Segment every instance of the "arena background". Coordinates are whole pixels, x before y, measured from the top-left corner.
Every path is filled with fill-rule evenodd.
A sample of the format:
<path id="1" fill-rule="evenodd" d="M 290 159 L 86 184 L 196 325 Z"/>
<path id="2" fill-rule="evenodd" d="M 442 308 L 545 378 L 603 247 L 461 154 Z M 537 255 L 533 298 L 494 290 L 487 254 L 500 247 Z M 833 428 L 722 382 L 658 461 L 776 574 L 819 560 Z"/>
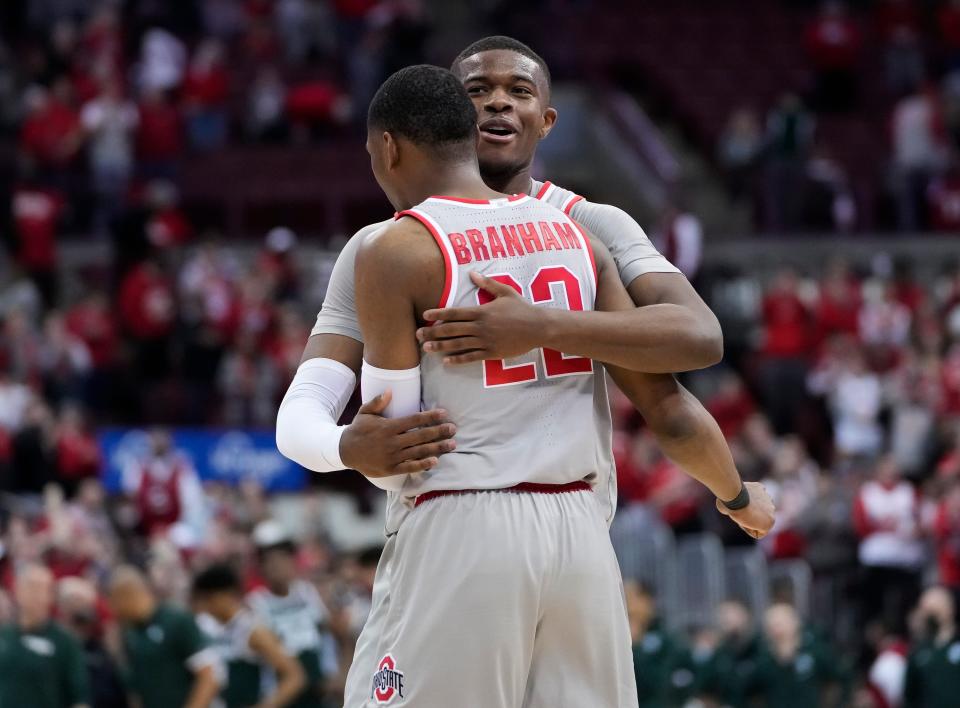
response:
<path id="1" fill-rule="evenodd" d="M 627 584 L 642 705 L 954 706 L 960 704 L 960 655 L 950 607 L 914 612 L 921 590 L 936 584 L 960 590 L 960 14 L 957 0 L 883 0 L 825 4 L 802 0 L 550 0 L 458 2 L 439 0 L 9 0 L 0 4 L 0 567 L 0 622 L 16 622 L 13 579 L 18 566 L 39 560 L 60 579 L 81 575 L 99 588 L 93 627 L 63 621 L 83 639 L 115 648 L 115 626 L 102 593 L 111 570 L 126 559 L 147 568 L 160 597 L 183 603 L 192 573 L 214 560 L 235 560 L 257 584 L 251 531 L 259 521 L 276 519 L 298 540 L 299 573 L 319 589 L 325 605 L 325 699 L 334 707 L 365 612 L 382 531 L 382 495 L 353 472 L 310 475 L 278 454 L 271 435 L 277 404 L 294 372 L 338 250 L 353 231 L 392 213 L 369 171 L 362 140 L 366 105 L 382 78 L 400 67 L 425 61 L 446 65 L 466 44 L 486 34 L 508 34 L 530 43 L 551 64 L 560 123 L 540 148 L 534 175 L 627 210 L 697 287 L 724 324 L 725 362 L 682 378 L 721 423 L 744 479 L 765 481 L 780 507 L 774 533 L 757 545 L 714 512 L 711 496 L 664 458 L 627 400 L 614 397 L 620 507 L 612 532 Z M 173 518 L 150 523 L 134 473 L 162 450 L 166 430 L 183 461 Z M 906 665 L 924 651 L 944 654 L 935 669 L 911 675 L 924 699 L 903 699 Z M 730 677 L 774 656 L 747 696 L 728 694 Z M 889 499 L 907 490 L 907 506 L 891 512 Z M 929 699 L 933 683 L 953 699 Z M 930 643 L 931 619 L 946 640 Z"/>

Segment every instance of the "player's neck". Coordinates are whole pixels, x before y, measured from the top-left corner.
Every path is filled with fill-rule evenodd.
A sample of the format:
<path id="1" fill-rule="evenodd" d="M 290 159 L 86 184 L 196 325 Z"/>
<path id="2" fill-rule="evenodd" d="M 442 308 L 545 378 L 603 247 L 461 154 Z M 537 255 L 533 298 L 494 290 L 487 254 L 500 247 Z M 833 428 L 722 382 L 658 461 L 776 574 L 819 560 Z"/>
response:
<path id="1" fill-rule="evenodd" d="M 502 195 L 488 186 L 483 180 L 475 163 L 465 163 L 461 165 L 447 165 L 439 166 L 430 170 L 421 183 L 422 187 L 418 192 L 422 193 L 424 199 L 430 196 L 447 196 L 468 199 L 493 199 Z"/>
<path id="2" fill-rule="evenodd" d="M 491 174 L 485 173 L 483 176 L 484 181 L 490 188 L 502 193 L 510 195 L 529 192 L 532 183 L 530 166 L 528 165 L 518 171 L 505 172 L 501 174 Z"/>

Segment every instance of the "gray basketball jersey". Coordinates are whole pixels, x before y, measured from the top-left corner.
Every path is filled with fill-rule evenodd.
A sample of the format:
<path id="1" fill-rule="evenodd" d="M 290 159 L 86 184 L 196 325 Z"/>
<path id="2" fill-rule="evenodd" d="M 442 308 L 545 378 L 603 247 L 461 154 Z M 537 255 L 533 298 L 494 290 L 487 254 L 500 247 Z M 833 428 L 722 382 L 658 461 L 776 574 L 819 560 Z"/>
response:
<path id="1" fill-rule="evenodd" d="M 409 505 L 417 495 L 434 490 L 485 489 L 507 488 L 522 483 L 562 484 L 582 480 L 593 483 L 608 474 L 610 440 L 608 427 L 602 422 L 610 416 L 597 405 L 607 403 L 605 394 L 598 402 L 598 387 L 604 387 L 598 365 L 588 359 L 540 349 L 510 360 L 481 362 L 460 366 L 444 365 L 440 355 L 423 355 L 421 362 L 423 408 L 443 407 L 457 423 L 457 450 L 442 456 L 437 467 L 425 473 L 410 475 L 399 495 Z M 539 306 L 583 310 L 593 309 L 596 296 L 596 274 L 591 245 L 579 227 L 555 207 L 524 195 L 489 201 L 469 201 L 434 197 L 399 215 L 416 218 L 428 228 L 443 255 L 447 275 L 440 306 L 460 307 L 478 305 L 489 298 L 470 281 L 471 270 L 502 281 Z"/>

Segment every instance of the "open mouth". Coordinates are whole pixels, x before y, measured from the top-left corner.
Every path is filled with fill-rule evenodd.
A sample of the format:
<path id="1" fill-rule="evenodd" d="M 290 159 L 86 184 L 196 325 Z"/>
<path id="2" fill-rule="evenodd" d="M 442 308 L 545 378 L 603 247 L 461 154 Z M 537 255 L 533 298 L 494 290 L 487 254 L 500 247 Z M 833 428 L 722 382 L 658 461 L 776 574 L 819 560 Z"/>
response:
<path id="1" fill-rule="evenodd" d="M 484 140 L 495 143 L 508 143 L 517 135 L 518 131 L 513 125 L 506 121 L 502 120 L 490 120 L 480 125 L 480 132 Z"/>

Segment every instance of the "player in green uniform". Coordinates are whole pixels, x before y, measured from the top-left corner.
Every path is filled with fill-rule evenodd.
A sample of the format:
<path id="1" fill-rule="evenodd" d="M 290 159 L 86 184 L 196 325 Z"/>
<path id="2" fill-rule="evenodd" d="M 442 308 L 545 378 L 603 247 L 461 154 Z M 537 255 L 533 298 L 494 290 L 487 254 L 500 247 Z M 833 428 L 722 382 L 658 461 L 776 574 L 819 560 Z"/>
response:
<path id="1" fill-rule="evenodd" d="M 110 603 L 117 618 L 123 625 L 123 643 L 131 692 L 138 698 L 143 708 L 209 708 L 219 693 L 223 675 L 222 664 L 190 613 L 171 605 L 159 603 L 141 572 L 133 567 L 125 566 L 115 570 L 110 583 Z"/>
<path id="2" fill-rule="evenodd" d="M 257 615 L 280 639 L 288 653 L 297 657 L 306 674 L 306 686 L 290 708 L 323 708 L 323 678 L 337 672 L 335 646 L 331 634 L 322 628 L 328 618 L 328 612 L 315 587 L 310 583 L 297 577 L 296 558 L 296 547 L 290 535 L 276 521 L 264 521 L 255 528 L 253 538 L 256 545 L 260 571 L 267 587 L 256 589 L 247 596 L 247 603 Z"/>
<path id="3" fill-rule="evenodd" d="M 0 705 L 4 708 L 86 708 L 89 704 L 88 680 L 81 647 L 67 631 L 51 620 L 53 600 L 53 576 L 47 568 L 39 565 L 29 565 L 20 570 L 15 580 L 16 621 L 0 628 Z"/>
<path id="4" fill-rule="evenodd" d="M 305 685 L 305 674 L 298 661 L 287 653 L 280 641 L 244 604 L 241 581 L 235 571 L 227 564 L 214 564 L 198 574 L 193 583 L 193 601 L 197 610 L 212 621 L 210 635 L 219 654 L 227 669 L 227 683 L 221 694 L 227 708 L 249 708 L 253 706 L 268 708 L 285 708 L 291 706 Z M 275 676 L 275 686 L 268 696 L 264 696 L 264 687 Z"/>
<path id="5" fill-rule="evenodd" d="M 756 664 L 744 682 L 744 696 L 760 698 L 766 708 L 827 708 L 844 705 L 849 692 L 849 677 L 838 657 L 823 643 L 815 640 L 812 634 L 804 632 L 794 607 L 779 603 L 768 610 L 765 619 L 766 646 L 758 655 Z"/>
<path id="6" fill-rule="evenodd" d="M 955 605 L 950 592 L 943 587 L 934 587 L 924 591 L 914 618 L 918 632 L 924 636 L 909 655 L 905 685 L 904 705 L 913 708 L 955 708 L 960 700 L 960 640 L 955 621 Z"/>

